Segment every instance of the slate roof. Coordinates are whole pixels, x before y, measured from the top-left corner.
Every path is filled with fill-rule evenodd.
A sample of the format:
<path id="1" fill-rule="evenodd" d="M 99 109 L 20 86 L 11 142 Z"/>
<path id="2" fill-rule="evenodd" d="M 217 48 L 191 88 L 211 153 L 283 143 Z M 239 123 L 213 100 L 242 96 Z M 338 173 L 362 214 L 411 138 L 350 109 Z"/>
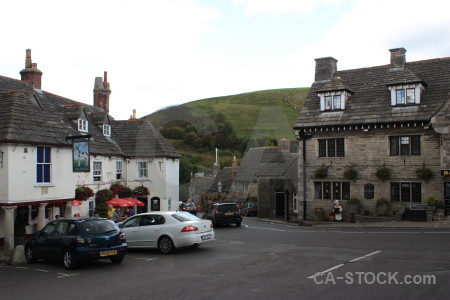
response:
<path id="1" fill-rule="evenodd" d="M 220 170 L 216 176 L 215 175 L 214 180 L 208 189 L 208 191 L 213 192 L 218 192 L 218 184 L 220 180 L 221 186 L 221 190 L 223 193 L 227 193 L 230 191 L 232 182 L 231 183 L 232 175 L 232 168 L 230 167 L 224 167 L 224 168 Z"/>
<path id="2" fill-rule="evenodd" d="M 212 188 L 213 181 L 214 183 L 214 178 L 212 177 L 196 177 L 198 178 L 193 178 L 193 179 L 190 184 L 190 187 L 194 189 L 196 194 L 203 194 L 207 191 L 208 191 L 211 186 Z"/>
<path id="3" fill-rule="evenodd" d="M 339 71 L 334 72 L 332 81 L 313 82 L 312 86 L 294 127 L 295 129 L 347 125 L 359 125 L 430 121 L 431 118 L 449 98 L 450 86 L 450 58 L 442 58 L 429 60 L 405 63 L 403 70 L 391 71 L 388 65 L 359 69 Z M 421 82 L 425 87 L 421 95 L 421 105 L 416 105 L 399 107 L 391 106 L 391 96 L 388 86 L 392 85 Z M 341 89 L 344 87 L 353 93 L 348 99 L 344 111 L 320 112 L 320 102 L 317 93 L 335 88 Z M 343 83 L 340 87 L 332 84 Z"/>
<path id="4" fill-rule="evenodd" d="M 239 169 L 235 178 L 235 182 L 256 182 L 258 176 L 283 177 L 287 177 L 289 168 L 292 166 L 296 169 L 296 154 L 288 152 L 279 152 L 277 147 L 260 147 L 258 148 L 251 148 L 241 161 Z M 292 177 L 291 173 L 288 174 Z"/>
<path id="5" fill-rule="evenodd" d="M 91 154 L 98 155 L 113 156 L 168 157 L 175 158 L 182 157 L 176 151 L 148 121 L 116 121 L 110 116 L 99 108 L 72 100 L 43 91 L 34 89 L 30 83 L 23 81 L 0 76 L 0 105 L 2 112 L 0 116 L 0 143 L 18 143 L 48 145 L 63 147 L 71 147 L 72 141 L 66 137 L 83 135 L 78 130 L 77 119 L 84 115 L 89 122 L 90 148 Z M 111 137 L 104 137 L 103 132 L 103 121 L 112 125 L 112 132 Z"/>

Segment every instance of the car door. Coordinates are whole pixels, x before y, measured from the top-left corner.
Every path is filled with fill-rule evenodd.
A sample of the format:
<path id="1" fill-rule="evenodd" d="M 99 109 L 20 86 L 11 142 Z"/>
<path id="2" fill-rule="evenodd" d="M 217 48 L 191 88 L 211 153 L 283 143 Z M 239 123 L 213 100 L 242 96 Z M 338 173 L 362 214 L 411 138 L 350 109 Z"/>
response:
<path id="1" fill-rule="evenodd" d="M 130 218 L 123 223 L 122 222 L 121 229 L 122 231 L 125 235 L 126 240 L 129 247 L 137 247 L 141 246 L 140 240 L 139 237 L 139 225 L 141 218 L 141 216 L 136 216 Z"/>
<path id="2" fill-rule="evenodd" d="M 46 259 L 53 259 L 55 238 L 56 232 L 57 222 L 51 222 L 44 227 L 40 232 L 38 232 L 36 243 L 34 248 L 37 256 Z"/>
<path id="3" fill-rule="evenodd" d="M 149 215 L 142 215 L 139 227 L 139 238 L 142 245 L 146 247 L 156 247 L 159 236 L 161 230 L 164 225 L 165 220 L 163 216 L 158 214 L 151 214 Z"/>

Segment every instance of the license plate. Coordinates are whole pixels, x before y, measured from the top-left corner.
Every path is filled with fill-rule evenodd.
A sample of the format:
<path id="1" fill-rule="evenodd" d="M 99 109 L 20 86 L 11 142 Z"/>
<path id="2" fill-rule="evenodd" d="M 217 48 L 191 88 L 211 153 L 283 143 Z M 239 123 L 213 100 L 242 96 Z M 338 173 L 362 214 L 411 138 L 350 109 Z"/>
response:
<path id="1" fill-rule="evenodd" d="M 232 212 L 229 212 L 225 213 L 225 215 L 234 215 L 234 213 Z"/>
<path id="2" fill-rule="evenodd" d="M 104 251 L 100 252 L 100 256 L 104 256 L 117 255 L 117 250 L 111 250 L 109 251 Z"/>
<path id="3" fill-rule="evenodd" d="M 201 237 L 202 240 L 207 240 L 211 239 L 211 235 L 204 235 L 202 236 Z"/>

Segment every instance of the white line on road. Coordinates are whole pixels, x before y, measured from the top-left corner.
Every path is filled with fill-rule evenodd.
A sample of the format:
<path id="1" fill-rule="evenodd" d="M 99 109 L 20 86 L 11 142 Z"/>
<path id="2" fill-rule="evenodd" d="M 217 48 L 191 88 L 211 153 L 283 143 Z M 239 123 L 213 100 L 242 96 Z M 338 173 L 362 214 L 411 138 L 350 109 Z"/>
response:
<path id="1" fill-rule="evenodd" d="M 357 261 L 368 257 L 378 253 L 381 252 L 380 250 L 378 251 L 376 251 L 361 257 L 353 259 L 354 260 L 347 261 L 350 263 L 356 262 Z"/>
<path id="2" fill-rule="evenodd" d="M 156 260 L 158 258 L 136 258 L 134 259 L 139 259 L 143 260 L 148 261 Z"/>
<path id="3" fill-rule="evenodd" d="M 16 269 L 29 269 L 26 267 L 16 267 Z"/>
<path id="4" fill-rule="evenodd" d="M 321 272 L 318 272 L 313 275 L 308 277 L 308 279 L 312 279 L 320 275 L 320 276 L 327 273 L 339 268 L 343 266 L 344 266 L 344 264 L 340 264 L 338 265 Z"/>
<path id="5" fill-rule="evenodd" d="M 64 278 L 77 275 L 80 273 L 69 274 L 61 273 L 56 273 L 61 276 L 56 277 L 59 278 Z"/>
<path id="6" fill-rule="evenodd" d="M 49 272 L 51 271 L 40 269 L 35 269 L 33 270 L 44 272 Z"/>

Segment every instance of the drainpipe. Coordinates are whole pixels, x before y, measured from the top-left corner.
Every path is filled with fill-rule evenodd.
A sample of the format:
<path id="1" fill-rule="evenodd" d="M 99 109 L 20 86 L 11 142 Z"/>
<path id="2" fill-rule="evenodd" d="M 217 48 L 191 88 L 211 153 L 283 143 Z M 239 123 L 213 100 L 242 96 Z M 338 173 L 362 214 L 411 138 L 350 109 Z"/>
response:
<path id="1" fill-rule="evenodd" d="M 307 220 L 306 213 L 307 208 L 306 193 L 306 186 L 307 182 L 306 177 L 306 140 L 312 138 L 312 134 L 307 134 L 303 132 L 300 132 L 299 135 L 300 140 L 303 142 L 303 149 L 302 153 L 303 159 L 303 220 Z"/>

